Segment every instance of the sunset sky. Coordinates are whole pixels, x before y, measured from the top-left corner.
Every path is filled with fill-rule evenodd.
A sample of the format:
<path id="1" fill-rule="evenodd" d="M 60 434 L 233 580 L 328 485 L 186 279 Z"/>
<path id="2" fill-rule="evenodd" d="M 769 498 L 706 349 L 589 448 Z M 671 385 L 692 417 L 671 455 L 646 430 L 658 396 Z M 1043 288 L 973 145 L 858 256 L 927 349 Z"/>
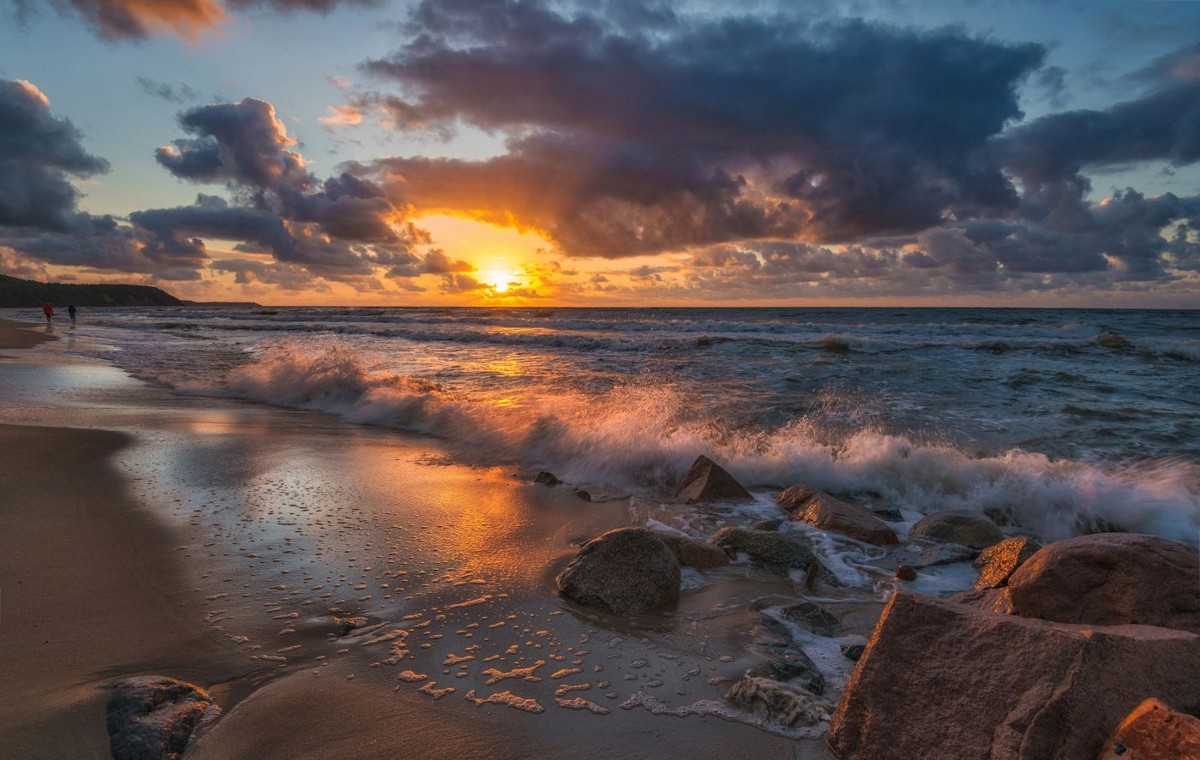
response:
<path id="1" fill-rule="evenodd" d="M 275 0 L 0 0 L 0 272 L 42 280 L 147 282 L 185 298 L 285 304 L 742 305 L 771 304 L 1200 306 L 1200 2 L 871 2 L 631 2 Z"/>

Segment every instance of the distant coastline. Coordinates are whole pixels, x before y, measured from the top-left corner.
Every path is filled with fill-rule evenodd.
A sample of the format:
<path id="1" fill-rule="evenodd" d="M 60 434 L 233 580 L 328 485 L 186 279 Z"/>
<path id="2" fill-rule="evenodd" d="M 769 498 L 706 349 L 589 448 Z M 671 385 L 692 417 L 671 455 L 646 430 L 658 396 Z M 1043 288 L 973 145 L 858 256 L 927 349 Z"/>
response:
<path id="1" fill-rule="evenodd" d="M 46 283 L 0 275 L 0 308 L 36 307 L 48 302 L 55 305 L 73 304 L 77 306 L 95 307 L 100 306 L 147 306 L 184 305 L 186 302 L 156 287 L 140 285 L 116 284 L 82 284 Z"/>

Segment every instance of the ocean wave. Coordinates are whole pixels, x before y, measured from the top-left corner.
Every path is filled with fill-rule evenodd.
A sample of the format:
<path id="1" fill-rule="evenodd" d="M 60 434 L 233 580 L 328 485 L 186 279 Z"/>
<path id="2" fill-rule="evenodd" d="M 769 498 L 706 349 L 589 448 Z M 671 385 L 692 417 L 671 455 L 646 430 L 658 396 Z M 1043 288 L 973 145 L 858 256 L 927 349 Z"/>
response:
<path id="1" fill-rule="evenodd" d="M 1200 534 L 1200 470 L 1195 463 L 1170 458 L 1122 466 L 1060 459 L 1018 449 L 978 457 L 949 444 L 881 431 L 867 425 L 833 424 L 814 414 L 772 429 L 729 426 L 711 417 L 693 395 L 668 384 L 629 382 L 597 395 L 564 389 L 511 407 L 498 399 L 453 393 L 425 378 L 371 370 L 355 352 L 339 345 L 317 351 L 286 345 L 270 349 L 207 390 L 278 405 L 326 412 L 356 423 L 389 427 L 441 437 L 465 460 L 549 469 L 575 484 L 665 494 L 697 455 L 707 453 L 745 483 L 761 490 L 801 482 L 842 494 L 856 495 L 916 515 L 952 508 L 987 510 L 1052 540 L 1108 525 L 1195 542 Z"/>

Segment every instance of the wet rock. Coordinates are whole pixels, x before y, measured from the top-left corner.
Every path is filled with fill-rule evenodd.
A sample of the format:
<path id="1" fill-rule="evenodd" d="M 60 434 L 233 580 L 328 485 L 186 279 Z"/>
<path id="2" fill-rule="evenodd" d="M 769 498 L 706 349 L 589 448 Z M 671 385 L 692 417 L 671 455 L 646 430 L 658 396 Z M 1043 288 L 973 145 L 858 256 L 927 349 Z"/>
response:
<path id="1" fill-rule="evenodd" d="M 826 685 L 824 677 L 813 661 L 802 650 L 786 645 L 773 645 L 766 643 L 756 643 L 749 646 L 749 651 L 765 659 L 765 668 L 759 668 L 751 671 L 751 675 L 767 675 L 779 681 L 793 681 L 812 694 L 823 695 Z"/>
<path id="2" fill-rule="evenodd" d="M 911 564 L 914 568 L 921 568 L 949 564 L 976 559 L 979 555 L 979 551 L 970 547 L 954 543 L 948 543 L 931 546 L 923 550 Z"/>
<path id="3" fill-rule="evenodd" d="M 1003 540 L 1003 535 L 996 524 L 980 512 L 968 510 L 947 510 L 933 513 L 920 520 L 910 529 L 909 536 L 922 536 L 945 543 L 956 543 L 977 549 L 984 549 Z"/>
<path id="4" fill-rule="evenodd" d="M 831 705 L 793 686 L 769 679 L 750 676 L 746 676 L 731 687 L 724 697 L 733 705 L 771 721 L 787 726 L 814 726 L 828 717 Z"/>
<path id="5" fill-rule="evenodd" d="M 887 605 L 847 686 L 832 721 L 829 742 L 840 756 L 862 758 L 929 758 L 934 747 L 938 757 L 973 759 L 1095 758 L 1113 727 L 1149 693 L 1184 704 L 1195 704 L 1200 673 L 1200 637 L 1187 632 L 1144 626 L 1082 626 L 1033 620 L 988 612 L 965 605 L 900 590 Z"/>
<path id="6" fill-rule="evenodd" d="M 889 522 L 904 522 L 904 517 L 901 511 L 897 509 L 872 509 L 872 514 L 882 520 Z"/>
<path id="7" fill-rule="evenodd" d="M 1099 760 L 1153 760 L 1168 759 L 1193 760 L 1200 757 L 1200 719 L 1175 711 L 1157 699 L 1148 698 L 1136 707 L 1117 727 L 1099 755 Z"/>
<path id="8" fill-rule="evenodd" d="M 908 582 L 915 581 L 917 578 L 917 573 L 914 568 L 906 564 L 900 564 L 897 568 L 895 575 L 897 579 Z"/>
<path id="9" fill-rule="evenodd" d="M 1037 551 L 1009 577 L 1007 586 L 1014 612 L 1018 615 L 1062 622 L 1101 625 L 1143 624 L 1200 632 L 1200 559 L 1194 546 L 1155 536 L 1134 534 L 1112 533 L 1076 537 L 1050 544 Z"/>
<path id="10" fill-rule="evenodd" d="M 676 495 L 678 499 L 688 504 L 711 501 L 729 501 L 752 500 L 751 494 L 727 472 L 714 462 L 705 456 L 699 456 L 682 479 Z"/>
<path id="11" fill-rule="evenodd" d="M 339 637 L 347 635 L 354 630 L 366 624 L 366 617 L 335 617 L 334 618 L 337 634 Z"/>
<path id="12" fill-rule="evenodd" d="M 766 519 L 753 522 L 750 527 L 757 530 L 770 531 L 778 531 L 783 523 L 782 519 L 775 518 L 773 519 Z"/>
<path id="13" fill-rule="evenodd" d="M 538 473 L 533 482 L 537 484 L 540 484 L 548 486 L 556 486 L 563 482 L 552 473 L 543 471 Z"/>
<path id="14" fill-rule="evenodd" d="M 212 699 L 204 689 L 189 683 L 162 676 L 142 676 L 119 681 L 114 687 L 114 693 L 107 706 L 107 723 L 112 757 L 116 760 L 175 760 L 182 755 L 194 730 L 212 705 Z"/>
<path id="15" fill-rule="evenodd" d="M 793 521 L 808 523 L 822 530 L 837 532 L 865 542 L 880 545 L 889 545 L 898 543 L 896 535 L 888 526 L 868 510 L 841 500 L 824 492 L 816 491 L 800 483 L 785 490 L 778 495 L 777 501 L 789 514 Z"/>
<path id="16" fill-rule="evenodd" d="M 818 576 L 824 579 L 833 578 L 832 574 L 820 564 L 815 554 L 801 539 L 777 532 L 755 530 L 731 526 L 722 528 L 710 538 L 710 542 L 722 548 L 737 552 L 744 552 L 757 562 L 778 567 L 806 569 L 816 563 Z"/>
<path id="17" fill-rule="evenodd" d="M 1118 350 L 1128 350 L 1134 348 L 1134 344 L 1127 338 L 1119 334 L 1103 331 L 1096 336 L 1095 340 L 1098 345 L 1106 348 Z"/>
<path id="18" fill-rule="evenodd" d="M 844 657 L 852 661 L 857 662 L 861 657 L 865 649 L 865 645 L 861 644 L 844 644 L 846 645 L 841 645 L 840 650 Z"/>
<path id="19" fill-rule="evenodd" d="M 674 553 L 680 565 L 701 569 L 709 569 L 730 564 L 729 555 L 720 547 L 679 534 L 652 530 L 653 535 L 660 539 Z"/>
<path id="20" fill-rule="evenodd" d="M 835 636 L 840 626 L 840 621 L 836 616 L 816 603 L 809 601 L 803 601 L 798 603 L 786 606 L 779 610 L 779 616 L 792 623 L 819 636 L 830 637 Z"/>
<path id="21" fill-rule="evenodd" d="M 980 574 L 975 586 L 976 590 L 998 588 L 1004 586 L 1013 572 L 1041 547 L 1039 543 L 1027 537 L 1022 536 L 1007 539 L 984 550 L 974 563 Z"/>
<path id="22" fill-rule="evenodd" d="M 623 528 L 608 532 L 588 542 L 556 579 L 563 595 L 583 605 L 618 614 L 628 614 L 674 606 L 678 602 L 681 578 L 680 565 L 675 555 L 655 533 L 642 528 Z"/>
<path id="23" fill-rule="evenodd" d="M 590 493 L 582 489 L 576 488 L 572 490 L 576 496 L 582 500 L 590 502 L 592 499 Z"/>

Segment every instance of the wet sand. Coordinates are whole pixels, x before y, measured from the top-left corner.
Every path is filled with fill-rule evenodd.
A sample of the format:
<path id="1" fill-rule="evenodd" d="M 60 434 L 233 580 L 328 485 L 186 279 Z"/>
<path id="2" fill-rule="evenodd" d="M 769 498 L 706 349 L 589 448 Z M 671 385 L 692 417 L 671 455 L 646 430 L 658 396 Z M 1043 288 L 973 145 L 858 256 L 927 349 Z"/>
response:
<path id="1" fill-rule="evenodd" d="M 41 343 L 57 339 L 55 335 L 46 331 L 46 327 L 27 323 L 4 319 L 0 319 L 0 350 L 9 349 L 24 349 L 33 347 Z"/>
<path id="2" fill-rule="evenodd" d="M 618 621 L 575 608 L 554 594 L 553 577 L 584 539 L 631 520 L 628 503 L 584 503 L 568 491 L 528 485 L 528 474 L 450 464 L 435 441 L 349 425 L 326 416 L 219 400 L 181 397 L 138 383 L 109 365 L 68 355 L 69 340 L 46 345 L 0 364 L 0 445 L 7 454 L 0 461 L 2 568 L 0 731 L 24 757 L 105 756 L 104 694 L 96 685 L 135 672 L 170 675 L 211 687 L 225 715 L 195 740 L 189 757 L 371 757 L 401 752 L 414 757 L 830 757 L 822 742 L 784 737 L 705 712 L 746 668 L 745 633 L 758 619 L 746 603 L 777 583 L 732 567 L 669 615 Z M 644 703 L 693 715 L 652 715 Z"/>
<path id="3" fill-rule="evenodd" d="M 181 577 L 169 551 L 170 535 L 134 503 L 108 460 L 130 441 L 126 435 L 104 431 L 0 425 L 0 494 L 4 494 L 0 522 L 0 724 L 5 756 L 30 758 L 75 757 L 109 757 L 104 713 L 108 695 L 100 686 L 117 674 L 160 673 L 206 682 L 226 680 L 249 667 L 244 657 L 194 621 L 195 609 L 180 593 Z"/>

